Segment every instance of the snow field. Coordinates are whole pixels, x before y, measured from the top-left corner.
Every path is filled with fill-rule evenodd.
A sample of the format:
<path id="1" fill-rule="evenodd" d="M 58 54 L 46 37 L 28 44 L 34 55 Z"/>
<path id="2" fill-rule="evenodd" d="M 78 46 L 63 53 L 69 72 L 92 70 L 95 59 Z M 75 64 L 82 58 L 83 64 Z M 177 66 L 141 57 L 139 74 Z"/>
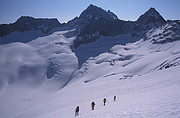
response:
<path id="1" fill-rule="evenodd" d="M 98 118 L 117 118 L 122 117 L 129 118 L 133 117 L 134 118 L 154 117 L 161 118 L 167 118 L 169 117 L 178 118 L 180 115 L 179 113 L 180 109 L 179 101 L 180 102 L 178 90 L 180 86 L 179 82 L 180 82 L 177 78 L 179 75 L 178 71 L 179 67 L 175 67 L 170 69 L 159 71 L 160 72 L 155 72 L 141 76 L 134 77 L 130 79 L 119 80 L 117 77 L 100 78 L 88 83 L 79 83 L 79 82 L 66 86 L 63 90 L 52 97 L 51 101 L 46 101 L 45 106 L 51 106 L 55 107 L 58 103 L 60 105 L 58 109 L 54 110 L 50 110 L 46 113 L 37 117 L 38 118 L 45 118 L 52 117 L 56 118 L 60 117 L 65 118 L 70 118 L 74 117 L 74 111 L 76 106 L 79 105 L 80 107 L 80 115 L 77 117 L 84 118 L 91 118 L 89 117 Z M 96 103 L 94 112 L 91 109 L 90 104 L 93 100 Z M 103 101 L 102 101 L 105 96 L 107 98 L 107 102 L 106 106 L 103 106 Z M 117 101 L 113 101 L 113 97 L 115 94 L 117 97 Z M 39 109 L 33 108 L 32 114 L 35 110 L 37 113 Z M 168 74 L 170 72 L 173 74 Z M 68 94 L 73 93 L 75 94 Z"/>
<path id="2" fill-rule="evenodd" d="M 180 87 L 179 71 L 180 69 L 179 62 L 180 64 L 180 51 L 179 47 L 180 41 L 172 42 L 164 44 L 153 44 L 147 40 L 146 41 L 142 40 L 124 45 L 116 45 L 107 43 L 107 45 L 113 46 L 115 47 L 109 49 L 103 48 L 103 53 L 96 52 L 99 48 L 98 46 L 104 39 L 79 47 L 81 48 L 75 50 L 76 55 L 71 51 L 70 47 L 75 37 L 70 38 L 66 38 L 62 35 L 69 31 L 60 31 L 48 36 L 38 38 L 28 43 L 14 43 L 0 46 L 0 74 L 2 75 L 0 79 L 0 113 L 2 118 L 73 118 L 75 113 L 74 110 L 78 104 L 80 107 L 80 114 L 77 118 L 147 118 L 180 118 L 180 94 L 178 91 Z M 79 49 L 83 49 L 81 53 L 86 53 L 89 55 L 79 55 L 80 59 L 88 59 L 79 70 L 78 67 L 78 61 L 76 56 Z M 91 109 L 91 105 L 92 100 L 96 103 L 94 112 Z M 129 38 L 129 36 L 119 36 L 114 39 L 124 39 Z M 107 98 L 107 102 L 106 106 L 103 106 L 103 97 Z M 117 101 L 113 101 L 113 96 L 117 95 Z M 93 45 L 93 51 L 87 47 Z M 109 40 L 107 37 L 105 40 Z"/>

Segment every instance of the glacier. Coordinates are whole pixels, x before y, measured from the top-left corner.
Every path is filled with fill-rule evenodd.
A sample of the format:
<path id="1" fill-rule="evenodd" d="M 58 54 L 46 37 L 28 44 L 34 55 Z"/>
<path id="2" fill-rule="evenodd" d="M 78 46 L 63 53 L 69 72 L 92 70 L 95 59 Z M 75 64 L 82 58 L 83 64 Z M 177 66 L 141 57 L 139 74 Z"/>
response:
<path id="1" fill-rule="evenodd" d="M 143 32 L 133 31 L 122 34 L 107 36 L 100 34 L 99 39 L 87 43 L 83 43 L 76 48 L 73 47 L 76 39 L 76 34 L 78 30 L 72 24 L 56 29 L 47 34 L 37 31 L 14 32 L 0 39 L 7 40 L 29 40 L 26 42 L 12 42 L 0 45 L 0 118 L 73 118 L 75 114 L 75 110 L 76 106 L 80 106 L 80 110 L 78 118 L 147 118 L 180 118 L 180 92 L 179 94 L 180 84 L 179 74 L 180 66 L 180 22 L 178 21 L 167 21 L 160 26 L 156 27 L 150 22 L 147 27 L 139 27 L 139 20 L 136 24 Z M 150 8 L 150 15 L 146 14 L 141 16 L 141 20 L 147 18 L 152 20 L 152 17 L 159 18 L 153 8 Z M 95 101 L 95 110 L 91 111 L 91 102 Z M 132 32 L 142 35 L 144 37 L 133 37 Z M 110 18 L 116 19 L 114 14 L 109 11 Z M 106 107 L 103 104 L 103 98 L 107 99 Z M 113 102 L 113 96 L 117 96 L 117 100 Z M 103 12 L 101 8 L 98 8 L 99 12 Z M 147 30 L 145 34 L 143 28 Z M 163 18 L 159 19 L 164 22 Z M 94 34 L 87 34 L 90 36 Z M 150 31 L 148 27 L 151 27 Z M 94 8 L 95 6 L 90 6 Z"/>

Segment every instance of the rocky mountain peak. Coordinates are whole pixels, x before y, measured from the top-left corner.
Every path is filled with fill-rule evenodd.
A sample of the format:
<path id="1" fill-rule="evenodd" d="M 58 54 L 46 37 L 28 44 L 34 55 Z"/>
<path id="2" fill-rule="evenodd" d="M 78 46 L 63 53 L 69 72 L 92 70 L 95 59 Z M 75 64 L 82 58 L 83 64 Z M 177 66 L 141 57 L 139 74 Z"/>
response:
<path id="1" fill-rule="evenodd" d="M 35 18 L 28 16 L 22 16 L 14 23 L 8 24 L 4 24 L 0 25 L 0 37 L 3 37 L 7 35 L 16 31 L 20 32 L 31 31 L 42 31 L 42 33 L 47 33 L 51 30 L 58 27 L 60 27 L 63 25 L 55 18 L 51 19 L 43 18 Z"/>
<path id="2" fill-rule="evenodd" d="M 160 12 L 157 12 L 155 8 L 150 8 L 149 10 L 139 17 L 137 21 L 134 23 L 133 28 L 133 36 L 138 37 L 143 37 L 145 33 L 146 34 L 150 29 L 154 28 L 158 28 L 158 27 L 163 25 L 166 24 L 166 20 L 158 13 Z"/>
<path id="3" fill-rule="evenodd" d="M 90 4 L 87 8 L 86 10 L 93 9 L 97 9 L 100 8 L 92 4 Z"/>
<path id="4" fill-rule="evenodd" d="M 16 22 L 26 21 L 31 20 L 35 20 L 35 18 L 28 16 L 21 16 Z"/>
<path id="5" fill-rule="evenodd" d="M 97 20 L 101 19 L 110 20 L 117 20 L 118 18 L 116 15 L 108 10 L 109 11 L 106 11 L 99 7 L 95 6 L 91 4 L 87 7 L 88 8 L 84 10 L 81 14 L 79 18 L 84 20 L 88 22 L 92 20 Z"/>
<path id="6" fill-rule="evenodd" d="M 14 23 L 16 24 L 20 23 L 21 25 L 25 23 L 27 25 L 28 24 L 32 24 L 30 25 L 34 24 L 38 25 L 39 24 L 47 24 L 51 23 L 52 24 L 53 23 L 57 25 L 57 24 L 60 25 L 59 20 L 58 22 L 57 18 L 53 18 L 49 19 L 45 18 L 34 18 L 30 16 L 22 16 Z"/>
<path id="7" fill-rule="evenodd" d="M 166 20 L 158 13 L 160 12 L 157 12 L 155 8 L 150 8 L 150 9 L 138 18 L 137 22 L 141 23 L 142 24 L 156 23 L 160 23 L 160 25 L 166 22 Z"/>

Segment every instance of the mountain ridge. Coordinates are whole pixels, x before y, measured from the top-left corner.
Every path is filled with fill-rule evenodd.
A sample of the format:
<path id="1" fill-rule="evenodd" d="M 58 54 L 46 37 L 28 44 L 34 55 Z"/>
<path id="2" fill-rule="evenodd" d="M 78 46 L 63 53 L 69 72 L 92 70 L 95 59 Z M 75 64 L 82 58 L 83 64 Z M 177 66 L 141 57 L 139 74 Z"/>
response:
<path id="1" fill-rule="evenodd" d="M 77 36 L 74 42 L 74 46 L 76 49 L 79 45 L 84 44 L 95 41 L 96 40 L 100 38 L 100 36 L 113 36 L 121 34 L 127 34 L 129 33 L 134 37 L 142 38 L 150 29 L 161 26 L 161 25 L 166 24 L 166 20 L 154 9 L 156 8 L 151 8 L 142 15 L 139 17 L 137 21 L 125 21 L 118 19 L 118 17 L 117 16 L 113 16 L 117 18 L 114 19 L 111 17 L 110 19 L 108 13 L 108 12 L 96 6 L 90 5 L 82 13 L 79 17 L 75 18 L 74 20 L 76 25 L 74 26 L 78 26 L 75 33 L 76 33 Z M 89 20 L 89 17 L 85 17 L 83 20 L 87 21 L 92 21 L 90 22 L 82 23 L 77 21 L 82 21 L 82 18 L 81 15 L 85 13 L 88 14 L 94 14 L 95 11 L 91 10 L 93 9 L 97 11 L 101 11 L 105 14 L 99 16 L 101 17 L 96 19 L 91 19 Z M 94 17 L 96 18 L 96 13 L 93 17 L 92 15 L 91 18 Z M 104 17 L 106 16 L 107 18 Z M 73 22 L 72 20 L 71 23 Z"/>
<path id="2" fill-rule="evenodd" d="M 136 20 L 138 21 L 128 21 L 120 20 L 114 13 L 109 10 L 105 10 L 100 7 L 90 4 L 80 15 L 80 16 L 73 19 L 64 24 L 58 23 L 60 22 L 56 19 L 45 19 L 39 18 L 37 19 L 32 17 L 26 16 L 20 17 L 15 23 L 9 24 L 4 24 L 0 25 L 0 37 L 5 36 L 15 31 L 21 31 L 19 32 L 34 30 L 39 30 L 43 33 L 46 33 L 55 28 L 62 27 L 69 27 L 69 29 L 76 29 L 66 35 L 65 33 L 65 36 L 70 37 L 76 37 L 76 38 L 73 43 L 73 48 L 77 48 L 82 44 L 86 44 L 95 41 L 101 37 L 99 36 L 114 36 L 124 34 L 130 34 L 134 37 L 140 39 L 144 37 L 145 35 L 150 29 L 159 27 L 168 23 L 160 14 L 155 8 L 151 8 L 143 14 Z M 27 23 L 27 21 L 33 21 L 33 23 Z M 4 44 L 2 40 L 0 40 L 0 44 Z M 36 22 L 38 23 L 34 23 L 34 20 L 38 21 Z M 18 41 L 14 41 L 17 42 L 21 42 L 19 39 Z M 4 42 L 8 42 L 7 40 Z M 33 26 L 31 25 L 36 24 Z"/>
<path id="3" fill-rule="evenodd" d="M 135 22 L 118 20 L 111 20 L 100 18 L 91 22 L 85 22 L 81 24 L 76 16 L 74 23 L 64 25 L 60 28 L 56 32 L 34 38 L 30 41 L 25 43 L 21 41 L 33 36 L 33 32 L 42 33 L 40 30 L 36 31 L 14 32 L 0 39 L 11 40 L 15 39 L 20 39 L 19 35 L 21 35 L 21 40 L 15 43 L 0 45 L 0 113 L 2 118 L 70 118 L 74 117 L 74 111 L 77 105 L 80 107 L 80 111 L 79 118 L 142 118 L 146 117 L 151 118 L 179 118 L 180 114 L 180 92 L 178 92 L 180 85 L 179 77 L 180 63 L 180 21 L 166 21 L 164 25 L 159 24 L 155 17 L 150 17 L 150 23 L 140 24 L 149 20 L 149 16 L 139 22 Z M 81 37 L 84 42 L 80 42 L 80 44 L 77 48 L 73 48 L 73 42 L 77 36 Z M 90 104 L 93 100 L 96 104 L 92 112 Z M 105 97 L 108 103 L 104 106 L 102 101 Z M 115 102 L 113 96 L 118 96 Z M 153 14 L 158 15 L 152 8 Z M 155 18 L 155 22 L 151 21 Z M 21 22 L 24 18 L 20 19 Z M 64 36 L 69 36 L 68 38 Z M 78 65 L 83 65 L 78 67 Z"/>
<path id="4" fill-rule="evenodd" d="M 1 24 L 0 27 L 0 37 L 3 37 L 13 32 L 17 31 L 21 32 L 34 30 L 33 31 L 39 30 L 43 32 L 41 33 L 47 33 L 52 29 L 57 28 L 55 27 L 60 27 L 63 25 L 55 18 L 50 18 L 52 19 L 44 18 L 35 18 L 28 16 L 20 16 L 22 17 L 18 18 L 16 22 L 8 24 Z"/>

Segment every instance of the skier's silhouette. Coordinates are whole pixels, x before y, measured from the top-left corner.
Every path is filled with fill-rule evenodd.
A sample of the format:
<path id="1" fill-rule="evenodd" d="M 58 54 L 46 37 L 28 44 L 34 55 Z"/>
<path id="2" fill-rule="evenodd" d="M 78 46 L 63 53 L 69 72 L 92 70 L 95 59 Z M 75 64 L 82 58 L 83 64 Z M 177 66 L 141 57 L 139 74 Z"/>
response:
<path id="1" fill-rule="evenodd" d="M 106 98 L 103 99 L 104 105 L 104 107 L 106 102 L 107 102 Z"/>
<path id="2" fill-rule="evenodd" d="M 114 96 L 114 101 L 116 101 L 116 96 Z"/>
<path id="3" fill-rule="evenodd" d="M 75 110 L 75 116 L 78 116 L 79 114 L 79 106 L 77 106 Z"/>
<path id="4" fill-rule="evenodd" d="M 92 110 L 94 110 L 95 103 L 94 100 L 91 104 Z"/>

